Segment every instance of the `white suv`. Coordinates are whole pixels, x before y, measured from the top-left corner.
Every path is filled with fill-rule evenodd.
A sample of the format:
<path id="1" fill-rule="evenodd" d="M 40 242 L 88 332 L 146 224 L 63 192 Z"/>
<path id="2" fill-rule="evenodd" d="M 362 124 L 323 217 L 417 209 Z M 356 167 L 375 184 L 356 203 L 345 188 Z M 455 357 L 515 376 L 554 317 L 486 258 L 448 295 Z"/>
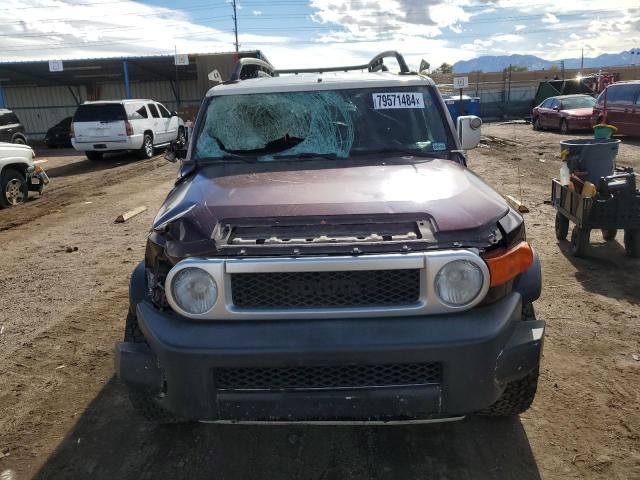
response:
<path id="1" fill-rule="evenodd" d="M 100 160 L 104 152 L 125 151 L 137 151 L 142 159 L 153 157 L 154 147 L 164 146 L 175 140 L 185 140 L 184 122 L 175 112 L 171 112 L 161 104 L 152 100 L 134 100 L 85 102 L 76 109 L 71 128 L 71 139 L 73 147 L 79 151 L 84 151 L 89 160 Z"/>

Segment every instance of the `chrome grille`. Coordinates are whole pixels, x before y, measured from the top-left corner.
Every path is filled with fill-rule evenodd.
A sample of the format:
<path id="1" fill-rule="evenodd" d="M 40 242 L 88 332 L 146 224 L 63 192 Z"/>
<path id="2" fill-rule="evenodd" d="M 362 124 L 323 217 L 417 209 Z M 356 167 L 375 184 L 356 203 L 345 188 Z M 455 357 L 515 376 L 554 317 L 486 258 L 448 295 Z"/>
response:
<path id="1" fill-rule="evenodd" d="M 420 300 L 420 269 L 403 269 L 399 270 L 335 271 L 325 272 L 289 272 L 267 273 L 249 273 L 231 274 L 232 301 L 235 306 L 241 308 L 324 308 L 413 305 Z"/>
<path id="2" fill-rule="evenodd" d="M 435 384 L 440 384 L 442 372 L 441 363 L 419 363 L 397 364 L 288 367 L 258 368 L 220 368 L 215 371 L 215 377 L 216 389 L 222 391 L 272 391 L 364 388 L 381 387 L 415 386 Z"/>

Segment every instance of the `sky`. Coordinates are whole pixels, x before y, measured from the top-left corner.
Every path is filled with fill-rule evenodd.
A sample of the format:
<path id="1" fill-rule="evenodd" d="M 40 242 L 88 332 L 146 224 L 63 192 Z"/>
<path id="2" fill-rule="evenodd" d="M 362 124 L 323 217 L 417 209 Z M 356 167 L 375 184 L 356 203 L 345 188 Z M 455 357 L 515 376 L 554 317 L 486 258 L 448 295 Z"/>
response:
<path id="1" fill-rule="evenodd" d="M 582 48 L 586 58 L 640 47 L 640 0 L 631 0 L 412 0 L 236 0 L 240 50 L 260 49 L 277 68 L 336 65 L 365 62 L 380 51 L 391 49 L 403 52 L 411 68 L 416 68 L 423 57 L 434 66 L 484 55 L 533 54 L 549 60 L 579 57 Z M 225 52 L 235 50 L 231 0 L 1 0 L 0 5 L 0 61 L 87 58 L 119 56 Z"/>

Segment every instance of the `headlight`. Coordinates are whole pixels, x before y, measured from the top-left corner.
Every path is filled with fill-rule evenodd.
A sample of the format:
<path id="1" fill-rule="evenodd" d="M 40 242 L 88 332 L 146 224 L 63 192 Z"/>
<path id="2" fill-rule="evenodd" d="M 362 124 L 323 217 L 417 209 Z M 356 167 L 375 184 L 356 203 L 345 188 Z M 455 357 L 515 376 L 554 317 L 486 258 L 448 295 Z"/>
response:
<path id="1" fill-rule="evenodd" d="M 435 287 L 437 295 L 442 302 L 453 307 L 463 306 L 472 302 L 480 293 L 483 287 L 483 273 L 478 265 L 472 262 L 465 260 L 455 260 L 442 267 L 436 276 L 435 283 Z"/>
<path id="2" fill-rule="evenodd" d="M 188 267 L 179 271 L 173 278 L 171 284 L 171 292 L 174 300 L 178 307 L 190 314 L 203 314 L 210 310 L 216 303 L 218 291 L 216 283 L 209 273 L 199 268 L 192 267 Z"/>

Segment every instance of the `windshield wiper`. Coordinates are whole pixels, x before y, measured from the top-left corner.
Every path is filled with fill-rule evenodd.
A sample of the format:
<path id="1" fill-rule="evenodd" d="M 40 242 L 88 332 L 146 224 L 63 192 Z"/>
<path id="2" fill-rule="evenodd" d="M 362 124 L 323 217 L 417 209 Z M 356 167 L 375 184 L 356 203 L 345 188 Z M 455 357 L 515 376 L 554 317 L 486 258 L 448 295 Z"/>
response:
<path id="1" fill-rule="evenodd" d="M 230 160 L 238 160 L 244 163 L 254 163 L 258 162 L 257 156 L 249 155 L 244 155 L 228 153 L 223 154 L 225 155 L 215 157 L 211 157 L 197 158 L 198 161 L 203 162 L 222 162 Z"/>
<path id="2" fill-rule="evenodd" d="M 371 150 L 358 152 L 352 152 L 353 155 L 368 155 L 391 154 L 409 155 L 423 158 L 439 158 L 437 154 L 446 153 L 445 151 L 439 152 L 425 152 L 417 150 L 411 150 L 398 148 L 392 147 L 394 148 L 384 148 L 375 150 Z"/>
<path id="3" fill-rule="evenodd" d="M 282 159 L 315 159 L 319 158 L 331 160 L 335 160 L 339 158 L 336 154 L 325 154 L 321 153 L 303 152 L 305 153 L 286 155 L 275 155 L 271 158 L 279 160 Z"/>

